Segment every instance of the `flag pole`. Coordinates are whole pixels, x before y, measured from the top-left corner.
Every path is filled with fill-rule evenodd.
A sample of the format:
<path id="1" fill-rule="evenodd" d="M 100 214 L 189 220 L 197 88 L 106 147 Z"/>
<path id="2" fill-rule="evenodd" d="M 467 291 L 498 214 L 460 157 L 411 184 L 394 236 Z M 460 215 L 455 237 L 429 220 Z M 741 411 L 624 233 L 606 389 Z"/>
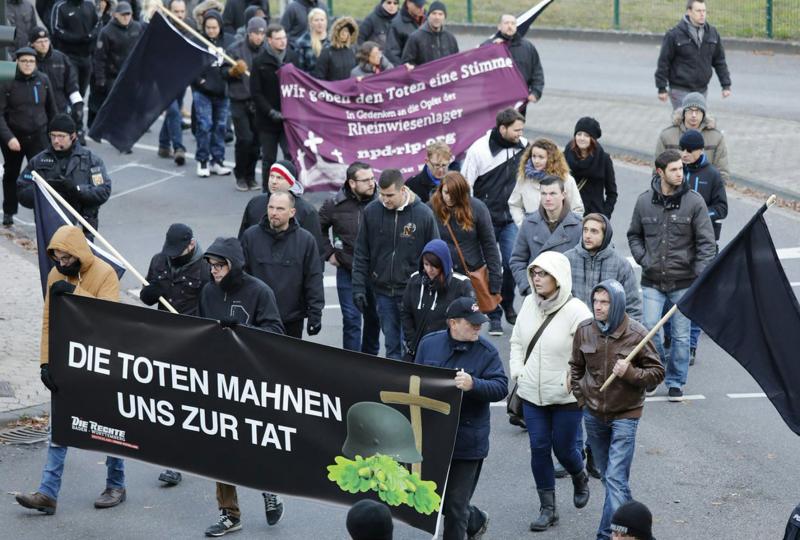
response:
<path id="1" fill-rule="evenodd" d="M 164 6 L 163 3 L 158 3 L 157 7 L 159 11 L 167 16 L 179 25 L 183 29 L 191 34 L 210 49 L 215 51 L 230 64 L 235 65 L 237 61 L 225 52 L 223 48 L 217 46 L 210 42 L 207 38 L 190 26 L 184 21 L 175 15 Z M 249 69 L 245 71 L 246 76 L 250 76 L 250 72 Z"/>
<path id="2" fill-rule="evenodd" d="M 650 341 L 667 321 L 677 310 L 677 304 L 674 304 L 672 307 L 658 322 L 641 341 L 628 355 L 625 359 L 625 361 L 629 362 L 638 354 L 648 341 Z M 600 388 L 601 392 L 605 391 L 609 384 L 616 379 L 616 375 L 612 373 Z M 767 209 L 774 205 L 777 199 L 776 195 L 772 194 L 766 202 Z"/>
<path id="3" fill-rule="evenodd" d="M 78 222 L 106 247 L 111 254 L 115 257 L 145 286 L 149 285 L 146 279 L 92 226 L 42 177 L 33 169 L 31 173 L 39 188 L 43 188 L 65 208 L 71 214 L 76 218 Z M 163 297 L 160 295 L 159 300 L 164 307 L 172 313 L 178 314 L 177 310 Z"/>

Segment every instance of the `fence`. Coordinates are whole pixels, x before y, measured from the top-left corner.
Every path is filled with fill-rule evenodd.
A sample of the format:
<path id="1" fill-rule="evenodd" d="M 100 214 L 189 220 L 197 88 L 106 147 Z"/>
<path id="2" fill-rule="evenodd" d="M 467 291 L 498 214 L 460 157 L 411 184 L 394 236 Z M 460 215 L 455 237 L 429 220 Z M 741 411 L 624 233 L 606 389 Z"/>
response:
<path id="1" fill-rule="evenodd" d="M 536 22 L 536 26 L 662 33 L 676 24 L 686 9 L 684 0 L 555 0 Z M 723 37 L 767 38 L 790 40 L 800 39 L 800 0 L 712 0 L 707 3 L 709 22 L 717 27 Z M 519 14 L 534 5 L 539 0 L 446 0 L 449 22 L 460 22 L 496 24 L 501 13 Z M 360 20 L 372 11 L 378 0 L 327 0 L 334 15 L 351 15 Z M 271 0 L 273 13 L 280 13 L 279 0 Z"/>

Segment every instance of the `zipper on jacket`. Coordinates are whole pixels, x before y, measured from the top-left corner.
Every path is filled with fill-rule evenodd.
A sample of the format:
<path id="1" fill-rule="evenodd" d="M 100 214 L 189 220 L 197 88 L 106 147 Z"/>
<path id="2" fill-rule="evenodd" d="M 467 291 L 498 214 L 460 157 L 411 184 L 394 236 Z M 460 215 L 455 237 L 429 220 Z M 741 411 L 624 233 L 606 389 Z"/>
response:
<path id="1" fill-rule="evenodd" d="M 608 337 L 607 335 L 603 337 L 605 341 L 604 358 L 604 376 L 603 381 L 607 380 L 610 375 L 608 372 Z M 602 404 L 601 408 L 603 421 L 606 421 L 606 401 L 605 396 L 601 396 Z"/>
<path id="2" fill-rule="evenodd" d="M 397 231 L 398 217 L 398 213 L 395 209 L 394 229 L 393 238 L 393 249 L 391 259 L 390 274 L 389 279 L 391 283 L 393 281 L 394 269 L 394 263 L 395 255 L 397 247 Z M 394 288 L 390 287 L 391 294 L 394 296 Z"/>

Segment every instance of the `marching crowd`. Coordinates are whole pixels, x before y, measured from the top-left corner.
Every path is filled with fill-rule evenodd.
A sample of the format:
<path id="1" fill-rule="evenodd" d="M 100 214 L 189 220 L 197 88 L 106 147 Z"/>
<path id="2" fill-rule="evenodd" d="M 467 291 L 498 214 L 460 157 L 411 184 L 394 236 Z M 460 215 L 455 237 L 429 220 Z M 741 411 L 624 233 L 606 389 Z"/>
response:
<path id="1" fill-rule="evenodd" d="M 614 248 L 611 218 L 618 198 L 613 161 L 601 145 L 602 127 L 593 117 L 578 118 L 572 138 L 563 149 L 547 138 L 524 138 L 525 108 L 498 111 L 495 125 L 459 159 L 444 142 L 429 143 L 421 172 L 407 179 L 395 168 L 376 174 L 366 162 L 350 163 L 340 190 L 317 210 L 306 199 L 293 162 L 278 159 L 278 146 L 287 154 L 276 71 L 289 61 L 321 79 L 368 76 L 404 63 L 406 69 L 458 52 L 456 38 L 445 29 L 447 6 L 438 0 L 425 7 L 425 0 L 384 0 L 361 22 L 344 16 L 331 23 L 322 0 L 292 0 L 278 23 L 271 22 L 268 2 L 229 0 L 224 7 L 211 0 L 188 7 L 186 0 L 170 0 L 168 9 L 236 59 L 235 66 L 211 66 L 192 86 L 191 122 L 197 143 L 198 176 L 231 174 L 224 164 L 229 112 L 235 137 L 236 189 L 256 189 L 255 164 L 262 159 L 262 193 L 252 198 L 244 210 L 238 238 L 218 238 L 204 250 L 188 224 L 170 225 L 162 249 L 153 256 L 140 298 L 146 305 L 219 320 L 223 326 L 245 325 L 298 338 L 319 334 L 323 323 L 325 262 L 335 268 L 344 349 L 378 355 L 382 333 L 386 358 L 459 369 L 454 384 L 464 392 L 459 429 L 444 498 L 444 539 L 481 538 L 488 526 L 488 513 L 469 504 L 489 449 L 489 403 L 506 398 L 510 378 L 509 421 L 528 431 L 539 510 L 529 529 L 540 532 L 558 523 L 555 477 L 571 476 L 575 508 L 589 503 L 589 474 L 601 478 L 606 496 L 596 538 L 651 538 L 649 511 L 631 498 L 629 478 L 645 395 L 664 383 L 669 401 L 681 401 L 700 332 L 678 310 L 670 319 L 671 326 L 629 359 L 628 355 L 714 258 L 727 205 L 724 182 L 730 177 L 725 139 L 708 110 L 705 95 L 713 66 L 728 97 L 731 86 L 719 35 L 705 20 L 705 2 L 689 0 L 684 20 L 666 35 L 655 75 L 659 98 L 675 105 L 672 123 L 658 135 L 651 184 L 637 199 L 627 232 L 628 245 L 642 275 Z M 18 203 L 33 207 L 35 171 L 95 227 L 112 185 L 102 160 L 83 142 L 83 99 L 89 85 L 89 125 L 141 32 L 152 5 L 102 0 L 97 10 L 89 0 L 60 0 L 38 14 L 48 24 L 28 29 L 28 45 L 16 49 L 17 77 L 0 92 L 0 135 L 4 157 L 4 225 L 12 226 Z M 119 300 L 119 283 L 112 269 L 88 249 L 89 232 L 65 225 L 52 238 L 47 250 L 55 265 L 49 274 L 42 335 L 41 378 L 52 392 L 58 388 L 48 369 L 48 312 L 50 296 L 69 293 Z M 505 41 L 529 88 L 528 105 L 541 99 L 545 80 L 536 48 L 516 32 L 516 17 L 502 14 L 494 41 Z M 54 514 L 67 449 L 50 443 L 41 485 L 35 493 L 16 497 L 22 506 Z M 183 93 L 167 108 L 159 137 L 159 156 L 185 164 Z M 217 483 L 219 518 L 205 533 L 218 537 L 242 527 L 235 486 Z M 109 457 L 107 486 L 94 505 L 104 509 L 125 501 L 124 463 Z M 491 337 L 504 336 L 503 317 L 511 327 L 508 377 L 493 342 L 479 332 L 485 322 Z M 276 494 L 263 493 L 267 522 L 278 523 L 284 503 Z M 159 478 L 172 486 L 181 482 L 180 472 L 167 470 Z M 382 509 L 354 508 L 353 514 L 375 517 Z M 602 392 L 600 388 L 611 375 L 618 379 Z"/>

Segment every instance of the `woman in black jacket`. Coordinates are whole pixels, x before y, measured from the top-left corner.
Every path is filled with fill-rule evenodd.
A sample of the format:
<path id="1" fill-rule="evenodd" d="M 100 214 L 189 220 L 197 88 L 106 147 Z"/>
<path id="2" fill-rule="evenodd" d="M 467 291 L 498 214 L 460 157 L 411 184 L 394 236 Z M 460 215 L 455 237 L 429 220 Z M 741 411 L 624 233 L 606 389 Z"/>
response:
<path id="1" fill-rule="evenodd" d="M 195 157 L 197 162 L 197 177 L 207 177 L 211 174 L 222 175 L 229 175 L 232 171 L 223 165 L 225 154 L 225 140 L 226 126 L 229 109 L 229 99 L 227 95 L 227 83 L 222 70 L 229 68 L 214 62 L 192 83 L 193 99 L 193 108 L 196 120 L 196 130 L 195 134 L 197 145 Z M 213 44 L 227 50 L 231 44 L 224 33 L 221 13 L 209 9 L 203 16 L 203 34 Z"/>
<path id="2" fill-rule="evenodd" d="M 412 274 L 405 289 L 401 311 L 403 338 L 406 347 L 405 360 L 413 361 L 417 346 L 422 338 L 429 333 L 446 329 L 447 325 L 445 313 L 448 305 L 457 298 L 474 295 L 470 281 L 466 276 L 454 273 L 449 249 L 443 240 L 435 239 L 427 243 L 421 254 L 418 271 Z"/>
<path id="3" fill-rule="evenodd" d="M 354 48 L 358 34 L 358 25 L 352 17 L 342 17 L 333 24 L 330 34 L 330 45 L 323 49 L 318 58 L 312 75 L 316 78 L 331 81 L 342 80 L 350 78 L 352 69 L 356 66 L 356 58 Z"/>
<path id="4" fill-rule="evenodd" d="M 598 142 L 602 133 L 599 123 L 592 117 L 582 117 L 576 124 L 573 138 L 565 147 L 564 154 L 570 169 L 571 174 L 575 179 L 583 201 L 584 215 L 591 213 L 601 213 L 610 219 L 617 199 L 617 190 L 613 163 L 610 155 L 606 153 Z"/>
<path id="5" fill-rule="evenodd" d="M 486 265 L 489 273 L 490 293 L 499 294 L 502 283 L 502 269 L 500 255 L 495 237 L 490 213 L 486 205 L 480 200 L 470 196 L 470 189 L 466 180 L 459 172 L 451 171 L 445 175 L 431 197 L 430 203 L 439 231 L 439 236 L 448 246 L 455 271 L 465 275 L 469 271 L 473 271 Z M 490 335 L 502 335 L 501 309 L 490 312 Z M 457 251 L 453 236 L 454 234 L 468 268 L 464 268 Z"/>

